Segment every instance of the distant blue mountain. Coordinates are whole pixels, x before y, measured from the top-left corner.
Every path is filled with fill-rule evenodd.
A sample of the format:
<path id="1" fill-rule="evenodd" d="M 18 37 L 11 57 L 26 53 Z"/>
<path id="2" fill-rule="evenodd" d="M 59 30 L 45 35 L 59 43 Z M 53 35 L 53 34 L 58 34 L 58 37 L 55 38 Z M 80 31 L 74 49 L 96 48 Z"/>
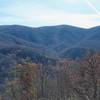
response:
<path id="1" fill-rule="evenodd" d="M 18 47 L 35 48 L 40 53 L 53 56 L 55 57 L 59 57 L 61 56 L 66 57 L 70 50 L 73 51 L 75 47 L 75 52 L 77 47 L 78 49 L 79 47 L 78 51 L 84 49 L 100 50 L 100 26 L 88 29 L 85 29 L 71 26 L 65 25 L 52 26 L 48 26 L 36 28 L 29 27 L 17 25 L 4 25 L 0 26 L 0 47 L 14 47 L 18 46 Z"/>

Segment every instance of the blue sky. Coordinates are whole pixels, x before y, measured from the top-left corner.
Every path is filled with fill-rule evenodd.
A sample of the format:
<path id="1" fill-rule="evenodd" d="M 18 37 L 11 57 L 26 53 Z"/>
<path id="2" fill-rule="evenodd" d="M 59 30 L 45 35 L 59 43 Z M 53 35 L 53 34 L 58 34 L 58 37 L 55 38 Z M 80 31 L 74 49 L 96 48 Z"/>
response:
<path id="1" fill-rule="evenodd" d="M 11 24 L 9 25 L 16 24 L 30 26 L 36 27 L 41 26 L 45 26 L 58 25 L 63 24 L 72 25 L 80 27 L 84 27 L 86 28 L 100 25 L 100 8 L 99 3 L 100 5 L 100 0 L 0 0 L 0 25 L 5 25 Z"/>

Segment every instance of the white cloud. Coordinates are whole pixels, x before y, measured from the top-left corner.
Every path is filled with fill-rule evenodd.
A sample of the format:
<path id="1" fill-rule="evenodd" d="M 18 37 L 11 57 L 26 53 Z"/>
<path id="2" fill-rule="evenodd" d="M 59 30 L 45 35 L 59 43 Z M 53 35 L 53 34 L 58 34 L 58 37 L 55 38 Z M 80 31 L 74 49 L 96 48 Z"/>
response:
<path id="1" fill-rule="evenodd" d="M 95 21 L 95 19 L 96 19 L 100 18 L 96 15 L 89 15 L 75 14 L 58 14 L 60 13 L 56 14 L 58 13 L 52 13 L 54 14 L 49 14 L 41 16 L 37 16 L 39 17 L 35 18 L 35 21 L 42 23 L 42 25 L 49 25 L 64 24 L 72 25 L 88 28 L 94 26 L 100 25 L 100 23 Z M 32 18 L 28 18 L 27 21 L 35 23 L 34 22 L 34 18 L 30 17 Z"/>
<path id="2" fill-rule="evenodd" d="M 30 12 L 27 14 L 21 14 L 20 18 L 14 21 L 13 17 L 12 19 L 10 18 L 8 19 L 13 20 L 11 21 L 16 23 L 14 24 L 18 24 L 18 23 L 20 24 L 32 26 L 42 26 L 53 25 L 64 24 L 77 26 L 87 28 L 95 26 L 100 25 L 100 22 L 94 20 L 99 19 L 99 16 L 95 14 L 88 15 L 82 14 L 73 14 L 61 12 L 60 13 L 58 12 L 46 12 L 42 13 L 44 12 L 41 13 L 41 12 L 35 15 L 35 11 L 34 13 L 30 13 Z M 6 17 L 4 20 L 6 21 Z"/>
<path id="3" fill-rule="evenodd" d="M 88 27 L 100 25 L 100 21 L 97 22 L 96 20 L 100 18 L 97 14 L 83 14 L 73 13 L 75 14 L 69 13 L 65 11 L 54 9 L 53 10 L 48 8 L 44 6 L 38 5 L 40 4 L 36 5 L 34 3 L 34 7 L 33 4 L 28 3 L 24 3 L 24 4 L 23 6 L 20 2 L 16 2 L 15 5 L 9 6 L 9 10 L 8 7 L 4 9 L 3 8 L 3 12 L 5 12 L 6 14 L 6 11 L 9 15 L 13 15 L 11 17 L 7 18 L 6 17 L 1 19 L 0 22 L 0 23 L 4 23 L 8 24 L 10 23 L 15 24 L 19 24 L 35 26 L 53 25 L 60 24 L 65 24 L 78 26 L 82 27 L 86 27 L 86 28 Z M 81 0 L 65 0 L 63 1 L 70 2 L 74 2 L 72 3 L 83 1 Z M 1 8 L 0 10 L 2 10 Z"/>
<path id="4" fill-rule="evenodd" d="M 100 18 L 97 14 L 79 14 L 75 13 L 75 14 L 63 12 L 64 11 L 56 11 L 58 10 L 53 11 L 49 9 L 37 9 L 36 11 L 35 7 L 26 9 L 21 9 L 20 7 L 16 9 L 12 9 L 9 13 L 13 14 L 15 16 L 18 16 L 18 20 L 17 17 L 16 18 L 9 18 L 10 19 L 9 22 L 11 21 L 12 23 L 16 24 L 20 24 L 34 26 L 39 26 L 52 25 L 63 24 L 74 25 L 76 26 L 88 28 L 89 27 L 100 25 L 100 20 L 99 22 L 95 21 L 95 20 Z M 0 22 L 2 22 L 4 21 L 5 23 L 9 21 L 7 21 L 8 19 L 8 18 L 3 18 L 3 20 L 1 21 Z M 22 10 L 19 10 L 20 9 Z"/>

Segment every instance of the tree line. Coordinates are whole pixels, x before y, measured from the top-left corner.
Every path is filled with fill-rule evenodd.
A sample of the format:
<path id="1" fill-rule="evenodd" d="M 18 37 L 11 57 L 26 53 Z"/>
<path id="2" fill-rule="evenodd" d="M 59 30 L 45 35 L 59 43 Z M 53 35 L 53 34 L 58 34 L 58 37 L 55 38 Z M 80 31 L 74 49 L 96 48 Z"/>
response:
<path id="1" fill-rule="evenodd" d="M 41 64 L 32 63 L 32 61 L 29 61 L 29 60 L 17 65 L 15 66 L 17 67 L 13 68 L 9 74 L 11 75 L 11 79 L 6 82 L 5 88 L 5 92 L 1 95 L 1 99 L 0 100 L 100 100 L 100 55 L 98 54 L 91 54 L 86 58 L 82 60 L 62 60 L 58 61 L 55 65 L 45 65 L 45 66 Z"/>

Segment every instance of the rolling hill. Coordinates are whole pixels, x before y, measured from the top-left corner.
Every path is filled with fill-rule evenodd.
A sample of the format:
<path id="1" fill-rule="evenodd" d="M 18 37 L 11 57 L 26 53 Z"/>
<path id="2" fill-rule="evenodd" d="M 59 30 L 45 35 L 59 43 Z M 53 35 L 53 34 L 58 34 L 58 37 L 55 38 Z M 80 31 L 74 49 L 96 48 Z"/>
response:
<path id="1" fill-rule="evenodd" d="M 15 25 L 1 25 L 0 28 L 0 87 L 2 91 L 2 88 L 1 88 L 4 81 L 9 77 L 8 73 L 11 68 L 15 66 L 16 66 L 17 63 L 21 63 L 24 59 L 30 58 L 33 62 L 37 63 L 41 63 L 45 65 L 48 64 L 55 64 L 56 60 L 60 58 L 70 58 L 74 59 L 79 58 L 83 58 L 87 52 L 88 50 L 99 51 L 100 51 L 100 26 L 88 29 L 85 29 L 71 26 L 65 25 L 52 26 L 48 26 L 36 28 L 29 27 L 25 26 Z"/>
<path id="2" fill-rule="evenodd" d="M 2 25 L 4 26 L 0 26 L 0 47 L 16 47 L 16 46 L 20 47 L 33 48 L 40 53 L 48 55 L 50 52 L 50 55 L 54 54 L 54 57 L 59 57 L 63 55 L 63 54 L 71 49 L 71 50 L 75 48 L 87 49 L 98 50 L 100 49 L 100 44 L 99 46 L 100 40 L 100 26 L 88 29 L 85 29 L 71 26 L 65 25 L 52 26 L 48 26 L 36 28 L 29 27 L 17 25 Z"/>

